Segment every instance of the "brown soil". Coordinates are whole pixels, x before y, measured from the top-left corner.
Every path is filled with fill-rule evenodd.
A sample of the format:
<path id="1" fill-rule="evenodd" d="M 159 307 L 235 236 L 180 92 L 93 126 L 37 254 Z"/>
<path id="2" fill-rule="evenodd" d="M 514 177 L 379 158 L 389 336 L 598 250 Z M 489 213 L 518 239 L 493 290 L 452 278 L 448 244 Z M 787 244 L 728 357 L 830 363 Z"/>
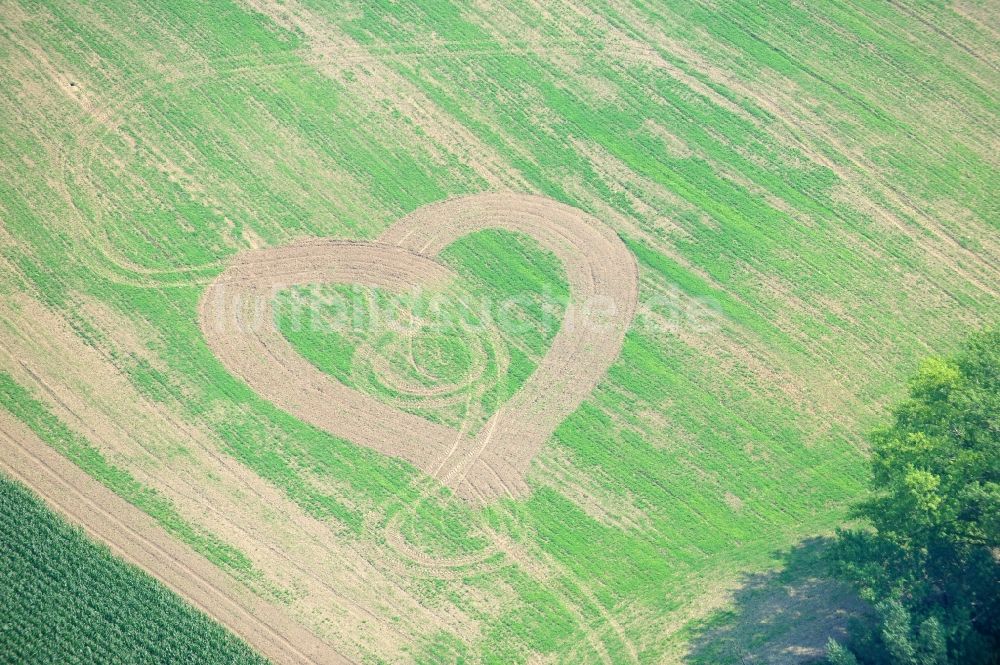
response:
<path id="1" fill-rule="evenodd" d="M 339 437 L 409 461 L 439 479 L 465 498 L 487 501 L 498 496 L 520 496 L 528 490 L 523 478 L 532 460 L 561 421 L 587 397 L 618 354 L 635 311 L 638 295 L 637 265 L 625 246 L 609 228 L 578 210 L 538 196 L 498 192 L 459 198 L 422 208 L 388 228 L 375 243 L 308 239 L 282 248 L 243 252 L 207 289 L 200 304 L 200 324 L 209 345 L 225 366 L 267 399 L 300 418 Z M 275 325 L 271 301 L 279 289 L 311 283 L 347 283 L 398 290 L 447 281 L 454 275 L 433 258 L 461 236 L 491 227 L 528 234 L 560 259 L 566 270 L 572 301 L 548 352 L 533 375 L 473 438 L 401 411 L 335 381 L 297 354 Z"/>
<path id="2" fill-rule="evenodd" d="M 351 658 L 362 659 L 372 644 L 379 644 L 381 654 L 390 662 L 405 662 L 401 647 L 432 630 L 446 630 L 470 640 L 479 628 L 475 621 L 460 612 L 427 607 L 408 587 L 407 576 L 390 572 L 397 568 L 392 554 L 369 550 L 345 537 L 341 527 L 309 516 L 282 491 L 222 452 L 224 445 L 196 422 L 189 422 L 166 404 L 153 403 L 137 392 L 97 349 L 83 342 L 53 313 L 25 296 L 15 300 L 16 313 L 0 306 L 0 324 L 6 334 L 0 346 L 0 367 L 49 404 L 53 414 L 96 446 L 106 458 L 129 470 L 139 482 L 169 498 L 186 521 L 215 535 L 243 552 L 263 576 L 262 580 L 235 579 L 254 593 L 270 597 L 275 591 L 292 600 L 284 609 L 287 615 Z M 321 492 L 339 491 L 332 479 L 303 476 Z M 107 313 L 109 317 L 98 322 L 101 328 L 116 329 L 121 321 Z M 397 623 L 383 619 L 386 604 L 402 617 Z M 87 304 L 80 311 L 94 311 Z"/>

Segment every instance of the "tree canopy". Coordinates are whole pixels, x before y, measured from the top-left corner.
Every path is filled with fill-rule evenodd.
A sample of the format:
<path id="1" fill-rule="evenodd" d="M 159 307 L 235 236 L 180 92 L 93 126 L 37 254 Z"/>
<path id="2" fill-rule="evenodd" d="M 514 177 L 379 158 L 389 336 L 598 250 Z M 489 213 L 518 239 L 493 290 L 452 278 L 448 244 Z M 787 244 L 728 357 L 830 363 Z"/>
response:
<path id="1" fill-rule="evenodd" d="M 1000 411 L 1000 327 L 973 336 L 955 357 L 926 359 L 909 383 L 909 397 L 894 409 L 891 424 L 872 433 L 871 495 L 854 510 L 862 526 L 840 532 L 833 553 L 836 572 L 852 583 L 875 610 L 868 623 L 855 626 L 847 645 L 831 644 L 827 660 L 836 665 L 887 663 L 895 665 L 994 664 L 1000 662 Z"/>

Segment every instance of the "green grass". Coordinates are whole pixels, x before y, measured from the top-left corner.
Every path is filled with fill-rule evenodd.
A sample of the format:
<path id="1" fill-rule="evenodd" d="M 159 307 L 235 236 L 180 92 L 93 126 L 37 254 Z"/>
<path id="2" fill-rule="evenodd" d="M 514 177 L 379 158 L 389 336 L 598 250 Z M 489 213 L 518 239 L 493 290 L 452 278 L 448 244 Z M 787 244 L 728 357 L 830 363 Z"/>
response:
<path id="1" fill-rule="evenodd" d="M 341 383 L 391 403 L 406 411 L 459 429 L 463 423 L 472 433 L 529 378 L 558 330 L 569 295 L 563 271 L 556 258 L 526 236 L 490 229 L 461 238 L 445 250 L 441 260 L 455 271 L 459 279 L 442 289 L 397 293 L 355 286 L 297 287 L 277 293 L 275 304 L 277 326 L 296 350 L 311 363 Z M 455 403 L 434 407 L 424 406 L 420 392 L 409 392 L 407 385 L 415 391 L 439 389 Z M 389 371 L 380 372 L 371 362 L 371 355 L 384 359 Z M 411 315 L 426 323 L 415 328 Z M 468 401 L 477 396 L 475 406 Z"/>
<path id="2" fill-rule="evenodd" d="M 304 53 L 308 38 L 231 2 L 145 6 L 114 0 L 80 11 L 71 3 L 48 0 L 17 29 L 107 105 L 128 102 L 104 124 L 34 70 L 18 68 L 1 94 L 0 213 L 12 242 L 1 245 L 0 294 L 35 299 L 61 313 L 81 340 L 101 351 L 148 398 L 204 429 L 227 454 L 359 547 L 383 546 L 377 527 L 403 510 L 402 533 L 416 547 L 441 556 L 484 551 L 486 526 L 517 543 L 547 578 L 519 565 L 469 578 L 412 582 L 413 593 L 435 608 L 458 612 L 481 625 L 475 641 L 439 630 L 411 636 L 415 660 L 526 660 L 534 650 L 566 663 L 599 658 L 583 633 L 592 631 L 613 660 L 627 660 L 629 649 L 607 618 L 611 617 L 645 663 L 684 653 L 687 632 L 661 629 L 684 622 L 706 587 L 772 564 L 774 551 L 836 526 L 863 485 L 863 434 L 921 356 L 950 349 L 967 329 L 1000 317 L 997 300 L 974 282 L 990 284 L 1000 178 L 988 150 L 998 108 L 996 85 L 983 80 L 979 59 L 997 52 L 992 36 L 944 6 L 903 4 L 952 36 L 945 38 L 905 11 L 875 0 L 793 6 L 783 2 L 588 3 L 582 12 L 517 1 L 504 4 L 509 26 L 469 5 L 373 2 L 348 13 L 308 0 L 306 8 L 358 43 L 374 60 L 344 56 L 322 72 Z M 705 330 L 658 331 L 636 324 L 621 355 L 590 399 L 560 426 L 528 480 L 534 492 L 526 499 L 474 510 L 443 492 L 425 496 L 428 481 L 412 467 L 330 436 L 273 407 L 228 373 L 203 342 L 195 315 L 204 284 L 232 255 L 256 242 L 271 246 L 308 236 L 371 239 L 405 213 L 441 199 L 490 189 L 487 163 L 499 164 L 493 179 L 579 207 L 612 224 L 638 260 L 643 303 L 676 290 L 678 302 L 708 301 L 718 315 Z M 526 240 L 486 231 L 454 243 L 440 257 L 461 275 L 450 294 L 503 298 L 523 292 L 566 298 L 559 265 Z M 353 368 L 360 344 L 375 344 L 407 379 L 437 386 L 463 374 L 473 354 L 467 340 L 450 334 L 420 337 L 413 352 L 433 379 L 415 372 L 390 350 L 399 338 L 340 335 L 311 328 L 282 329 L 304 356 L 330 375 L 386 400 L 400 398 Z M 151 497 L 51 418 L 38 399 L 6 386 L 14 410 L 51 444 L 152 513 L 163 515 L 165 497 Z M 483 399 L 485 409 L 521 385 L 552 338 L 528 325 L 517 339 L 504 338 L 512 368 Z M 157 333 L 145 342 L 155 365 L 133 356 L 76 305 L 86 297 Z M 384 69 L 405 83 L 446 127 L 431 124 L 394 96 L 372 88 Z M 463 420 L 463 407 L 413 412 L 453 425 Z M 621 34 L 643 45 L 642 57 L 621 57 Z M 536 324 L 544 314 L 529 302 L 519 315 Z M 52 157 L 52 145 L 67 146 L 68 170 Z M 14 59 L 18 46 L 0 41 L 0 60 Z M 449 127 L 457 127 L 477 145 L 466 146 Z"/>
<path id="3" fill-rule="evenodd" d="M 94 544 L 82 532 L 48 510 L 42 502 L 21 485 L 0 474 L 0 546 L 4 552 L 0 562 L 0 661 L 27 663 L 83 663 L 106 662 L 143 664 L 152 663 L 263 663 L 268 662 L 200 612 L 187 604 L 145 573 L 119 560 L 105 547 Z"/>

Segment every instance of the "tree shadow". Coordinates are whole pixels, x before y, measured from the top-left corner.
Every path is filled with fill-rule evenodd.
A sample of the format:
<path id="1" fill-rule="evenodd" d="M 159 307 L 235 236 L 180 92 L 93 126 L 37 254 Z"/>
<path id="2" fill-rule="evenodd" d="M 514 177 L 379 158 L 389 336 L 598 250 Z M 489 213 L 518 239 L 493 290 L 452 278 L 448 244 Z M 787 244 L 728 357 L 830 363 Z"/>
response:
<path id="1" fill-rule="evenodd" d="M 779 665 L 806 663 L 822 658 L 829 637 L 843 641 L 849 618 L 866 613 L 866 605 L 847 587 L 829 577 L 824 555 L 832 540 L 818 537 L 806 540 L 789 550 L 776 553 L 782 564 L 779 570 L 746 575 L 728 607 L 716 612 L 697 624 L 684 662 L 690 665 Z"/>

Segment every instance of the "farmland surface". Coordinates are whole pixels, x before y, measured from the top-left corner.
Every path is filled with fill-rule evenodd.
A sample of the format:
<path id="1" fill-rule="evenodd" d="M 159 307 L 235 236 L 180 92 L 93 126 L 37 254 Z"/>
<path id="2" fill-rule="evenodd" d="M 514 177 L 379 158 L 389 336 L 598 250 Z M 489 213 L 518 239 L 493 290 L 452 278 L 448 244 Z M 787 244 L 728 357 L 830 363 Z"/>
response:
<path id="1" fill-rule="evenodd" d="M 773 567 L 776 552 L 837 527 L 864 486 L 865 434 L 922 355 L 948 351 L 970 331 L 1000 316 L 1000 70 L 1000 11 L 992 1 L 628 2 L 321 3 L 313 0 L 119 1 L 0 0 L 0 398 L 3 460 L 29 435 L 148 518 L 190 561 L 219 573 L 246 602 L 249 618 L 204 608 L 273 659 L 282 651 L 246 626 L 273 611 L 331 653 L 357 662 L 699 662 L 696 644 L 748 574 Z M 357 265 L 378 278 L 313 284 L 274 281 L 265 309 L 277 325 L 262 345 L 300 363 L 288 380 L 259 381 L 252 346 L 231 357 L 205 324 L 217 286 L 259 257 L 347 242 L 355 248 L 391 242 L 421 274 L 447 275 L 405 304 L 414 311 L 440 301 L 467 319 L 471 302 L 512 300 L 517 329 L 420 331 L 336 326 L 336 302 L 361 293 L 361 317 L 392 296 L 393 255 L 384 246 Z M 563 322 L 588 274 L 554 243 L 516 222 L 524 199 L 571 212 L 615 249 L 614 296 L 628 316 L 616 345 L 582 344 L 566 356 Z M 339 389 L 364 398 L 374 414 L 396 409 L 429 441 L 454 433 L 456 457 L 427 459 L 381 444 L 376 417 L 336 429 Z M 787 663 L 812 654 L 825 642 L 825 618 L 803 605 L 749 634 L 744 648 Z M 541 415 L 512 408 L 553 356 L 582 383 L 544 391 L 555 406 Z M 463 215 L 432 206 L 446 200 L 480 202 L 466 216 L 502 220 L 441 239 L 435 233 Z M 552 420 L 531 453 L 492 437 Z M 489 450 L 517 469 L 512 485 L 458 481 L 497 471 Z M 427 243 L 408 247 L 399 220 L 410 220 Z M 605 367 L 589 376 L 602 351 L 611 348 Z"/>
<path id="2" fill-rule="evenodd" d="M 70 662 L 102 662 L 139 663 L 175 661 L 210 663 L 265 663 L 246 646 L 238 643 L 217 624 L 187 606 L 140 571 L 125 565 L 45 509 L 41 502 L 24 487 L 0 475 L 0 535 L 4 542 L 18 545 L 5 550 L 0 590 L 2 625 L 0 655 L 7 663 Z"/>

